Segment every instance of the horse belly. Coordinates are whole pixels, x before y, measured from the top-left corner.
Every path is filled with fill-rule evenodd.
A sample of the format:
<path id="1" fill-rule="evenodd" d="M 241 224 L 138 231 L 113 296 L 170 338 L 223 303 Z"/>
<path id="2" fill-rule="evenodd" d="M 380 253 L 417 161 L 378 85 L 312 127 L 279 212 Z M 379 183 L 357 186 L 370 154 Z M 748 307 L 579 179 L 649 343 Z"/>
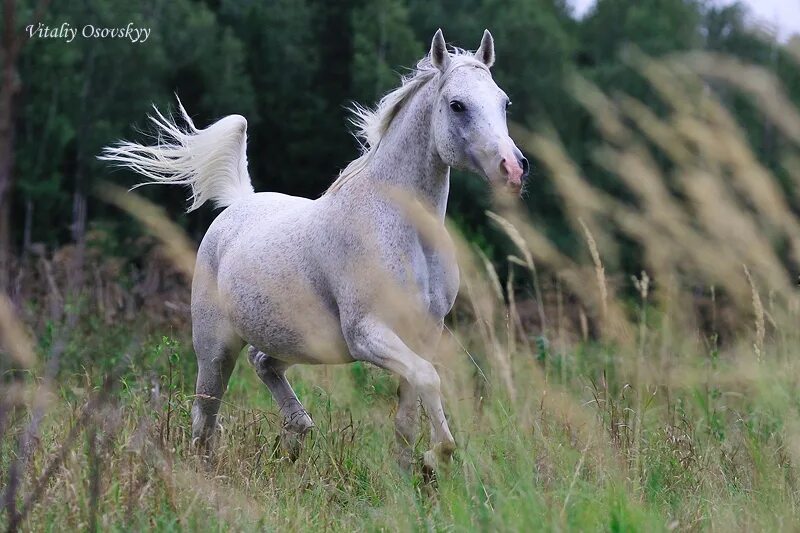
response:
<path id="1" fill-rule="evenodd" d="M 325 297 L 325 290 L 303 270 L 308 266 L 301 257 L 293 256 L 297 249 L 296 245 L 282 247 L 280 242 L 271 242 L 270 246 L 249 248 L 228 257 L 220 264 L 219 282 L 220 292 L 233 326 L 242 339 L 267 354 L 290 363 L 321 364 L 343 363 L 352 361 L 345 346 L 335 305 Z"/>
<path id="2" fill-rule="evenodd" d="M 346 348 L 337 316 L 312 292 L 302 284 L 286 284 L 280 288 L 268 286 L 257 293 L 241 299 L 230 313 L 235 328 L 245 341 L 268 354 L 290 363 L 321 364 L 347 363 L 352 361 Z"/>

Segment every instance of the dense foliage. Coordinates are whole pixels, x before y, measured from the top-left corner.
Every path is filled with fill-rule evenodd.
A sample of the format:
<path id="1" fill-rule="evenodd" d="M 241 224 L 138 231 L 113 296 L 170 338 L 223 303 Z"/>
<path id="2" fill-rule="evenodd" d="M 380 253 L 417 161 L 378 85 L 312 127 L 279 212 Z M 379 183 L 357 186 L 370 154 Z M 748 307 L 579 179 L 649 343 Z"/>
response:
<path id="1" fill-rule="evenodd" d="M 249 121 L 249 161 L 256 189 L 316 197 L 357 153 L 357 145 L 347 133 L 347 107 L 353 100 L 369 104 L 398 83 L 398 74 L 422 56 L 436 27 L 441 27 L 452 44 L 475 49 L 484 26 L 493 30 L 499 55 L 494 75 L 515 101 L 511 119 L 532 128 L 553 127 L 590 180 L 614 193 L 615 181 L 592 162 L 596 133 L 589 118 L 564 85 L 575 72 L 604 88 L 622 91 L 649 104 L 655 103 L 640 75 L 627 66 L 624 51 L 630 45 L 656 56 L 697 47 L 723 51 L 772 68 L 800 100 L 800 75 L 781 47 L 753 32 L 741 6 L 720 8 L 699 0 L 601 0 L 582 20 L 575 20 L 564 0 L 437 0 L 350 0 L 338 2 L 312 0 L 127 2 L 115 0 L 84 0 L 49 4 L 41 19 L 46 24 L 117 26 L 129 22 L 153 29 L 144 45 L 121 40 L 78 39 L 68 44 L 59 39 L 25 39 L 18 68 L 23 85 L 17 102 L 14 184 L 11 200 L 12 249 L 18 253 L 36 241 L 54 247 L 81 239 L 84 233 L 98 226 L 121 238 L 135 231 L 116 210 L 102 202 L 86 201 L 99 181 L 133 184 L 135 177 L 112 171 L 95 158 L 101 147 L 117 138 L 139 138 L 148 128 L 145 117 L 152 102 L 162 109 L 174 108 L 177 93 L 200 127 L 230 112 L 245 115 Z M 472 239 L 492 249 L 483 213 L 487 203 L 479 178 L 455 173 L 449 212 Z M 550 238 L 567 248 L 574 239 L 564 223 L 558 198 L 534 161 L 533 181 L 526 200 L 536 221 L 546 227 Z M 782 140 L 757 111 L 734 93 L 725 97 L 734 106 L 760 157 L 780 177 L 777 153 Z M 144 191 L 179 218 L 185 192 L 171 187 Z M 210 209 L 182 221 L 192 236 L 199 237 L 214 216 Z M 33 11 L 24 1 L 17 16 L 21 22 Z"/>

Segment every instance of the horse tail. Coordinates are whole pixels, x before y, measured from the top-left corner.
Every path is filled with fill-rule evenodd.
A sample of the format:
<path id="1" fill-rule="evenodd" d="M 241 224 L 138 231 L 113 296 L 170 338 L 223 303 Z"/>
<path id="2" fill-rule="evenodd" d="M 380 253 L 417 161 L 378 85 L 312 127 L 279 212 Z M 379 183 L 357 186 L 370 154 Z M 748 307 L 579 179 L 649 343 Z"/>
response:
<path id="1" fill-rule="evenodd" d="M 172 117 L 167 118 L 154 106 L 155 114 L 148 117 L 157 127 L 156 145 L 148 146 L 126 141 L 105 148 L 99 158 L 119 166 L 128 168 L 149 179 L 133 187 L 151 184 L 177 184 L 190 186 L 192 191 L 191 204 L 187 211 L 193 211 L 210 199 L 216 207 L 227 207 L 240 198 L 254 193 L 247 167 L 246 147 L 247 137 L 247 120 L 239 115 L 226 116 L 204 129 L 197 129 L 179 99 L 179 114 L 187 126 L 180 128 Z"/>

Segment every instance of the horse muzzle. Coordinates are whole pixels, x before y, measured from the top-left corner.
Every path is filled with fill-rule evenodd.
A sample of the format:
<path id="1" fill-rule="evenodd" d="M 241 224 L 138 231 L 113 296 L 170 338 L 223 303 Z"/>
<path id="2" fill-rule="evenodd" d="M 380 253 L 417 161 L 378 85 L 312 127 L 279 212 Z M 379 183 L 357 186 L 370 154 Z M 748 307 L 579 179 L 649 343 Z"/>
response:
<path id="1" fill-rule="evenodd" d="M 521 192 L 523 184 L 529 173 L 529 165 L 528 161 L 517 147 L 512 145 L 513 149 L 501 151 L 501 163 L 500 161 L 501 172 L 504 176 L 508 187 L 513 193 L 518 194 Z"/>

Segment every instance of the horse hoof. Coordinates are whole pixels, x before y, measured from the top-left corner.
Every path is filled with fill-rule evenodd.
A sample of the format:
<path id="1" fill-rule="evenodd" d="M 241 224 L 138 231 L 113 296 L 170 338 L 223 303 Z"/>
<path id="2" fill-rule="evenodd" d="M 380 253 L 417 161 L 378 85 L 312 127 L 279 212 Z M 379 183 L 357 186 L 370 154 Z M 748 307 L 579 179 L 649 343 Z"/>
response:
<path id="1" fill-rule="evenodd" d="M 290 461 L 295 462 L 299 457 L 303 446 L 303 442 L 308 434 L 310 433 L 310 430 L 300 433 L 292 431 L 284 430 L 281 434 L 280 439 L 282 448 L 290 460 Z"/>
<path id="2" fill-rule="evenodd" d="M 445 445 L 438 445 L 431 449 L 423 453 L 423 467 L 435 471 L 441 467 L 450 464 L 455 447 L 454 444 L 449 443 Z"/>
<path id="3" fill-rule="evenodd" d="M 438 487 L 438 479 L 437 477 L 440 467 L 436 454 L 433 450 L 429 450 L 423 453 L 421 468 L 422 481 L 426 490 L 435 489 Z"/>
<path id="4" fill-rule="evenodd" d="M 191 441 L 191 446 L 196 456 L 208 460 L 213 456 L 214 447 L 210 438 L 203 436 L 194 436 Z"/>
<path id="5" fill-rule="evenodd" d="M 414 464 L 413 449 L 407 448 L 399 451 L 397 455 L 397 462 L 400 469 L 407 473 L 411 471 Z"/>
<path id="6" fill-rule="evenodd" d="M 447 441 L 440 443 L 436 444 L 433 449 L 437 458 L 444 463 L 449 463 L 456 448 L 455 442 L 451 441 Z"/>
<path id="7" fill-rule="evenodd" d="M 437 473 L 447 469 L 451 462 L 452 456 L 456 448 L 455 442 L 444 442 L 435 445 L 432 449 L 424 452 L 422 459 L 422 470 L 423 480 L 429 484 L 436 484 L 436 477 Z"/>
<path id="8" fill-rule="evenodd" d="M 438 469 L 439 463 L 436 453 L 432 450 L 424 451 L 423 458 L 423 470 L 427 470 L 431 472 L 435 472 Z"/>

